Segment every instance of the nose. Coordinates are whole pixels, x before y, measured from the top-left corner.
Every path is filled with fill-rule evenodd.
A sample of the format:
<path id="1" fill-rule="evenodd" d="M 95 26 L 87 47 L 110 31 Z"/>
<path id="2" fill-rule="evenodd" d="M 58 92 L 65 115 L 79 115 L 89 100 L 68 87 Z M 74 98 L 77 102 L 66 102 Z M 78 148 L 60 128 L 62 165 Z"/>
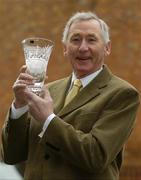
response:
<path id="1" fill-rule="evenodd" d="M 88 49 L 88 45 L 86 41 L 87 40 L 82 40 L 82 41 L 79 47 L 79 51 L 87 51 Z"/>

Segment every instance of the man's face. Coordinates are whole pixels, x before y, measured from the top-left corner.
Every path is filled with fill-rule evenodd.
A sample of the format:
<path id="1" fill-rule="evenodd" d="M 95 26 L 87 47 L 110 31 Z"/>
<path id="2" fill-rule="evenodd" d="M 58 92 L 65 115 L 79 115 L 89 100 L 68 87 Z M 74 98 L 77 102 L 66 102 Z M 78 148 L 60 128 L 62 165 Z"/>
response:
<path id="1" fill-rule="evenodd" d="M 106 44 L 105 44 L 102 36 L 100 27 L 99 23 L 95 20 L 89 20 L 87 21 L 83 21 L 75 22 L 71 25 L 67 41 L 64 45 L 64 54 L 71 63 L 74 71 L 77 77 L 80 78 L 88 75 L 94 72 L 100 68 L 103 65 L 105 56 L 109 55 L 110 53 L 110 42 Z"/>

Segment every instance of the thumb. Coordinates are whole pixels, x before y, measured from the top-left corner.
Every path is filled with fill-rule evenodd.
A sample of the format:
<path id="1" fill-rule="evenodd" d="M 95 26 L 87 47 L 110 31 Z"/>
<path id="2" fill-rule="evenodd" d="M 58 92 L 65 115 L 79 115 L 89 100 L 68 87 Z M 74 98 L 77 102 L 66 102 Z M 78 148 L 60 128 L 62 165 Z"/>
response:
<path id="1" fill-rule="evenodd" d="M 33 101 L 35 98 L 35 96 L 38 96 L 32 92 L 32 91 L 27 88 L 25 91 L 25 97 L 28 102 L 31 101 Z"/>
<path id="2" fill-rule="evenodd" d="M 50 94 L 48 88 L 45 87 L 44 86 L 40 95 L 40 97 L 42 97 L 44 99 L 48 99 L 49 96 L 50 98 Z"/>
<path id="3" fill-rule="evenodd" d="M 23 73 L 26 71 L 27 67 L 28 66 L 24 65 L 20 68 L 20 72 Z"/>

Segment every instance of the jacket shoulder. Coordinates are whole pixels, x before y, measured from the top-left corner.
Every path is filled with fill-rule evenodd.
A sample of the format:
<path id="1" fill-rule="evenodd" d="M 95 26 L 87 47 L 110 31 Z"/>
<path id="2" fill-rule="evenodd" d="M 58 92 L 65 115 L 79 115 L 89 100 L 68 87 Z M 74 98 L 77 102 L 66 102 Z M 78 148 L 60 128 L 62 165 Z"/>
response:
<path id="1" fill-rule="evenodd" d="M 139 93 L 137 89 L 131 84 L 127 81 L 115 75 L 113 75 L 113 77 L 111 79 L 111 83 L 113 83 L 115 87 L 119 87 L 117 88 L 125 90 L 126 89 L 134 91 L 138 93 Z"/>

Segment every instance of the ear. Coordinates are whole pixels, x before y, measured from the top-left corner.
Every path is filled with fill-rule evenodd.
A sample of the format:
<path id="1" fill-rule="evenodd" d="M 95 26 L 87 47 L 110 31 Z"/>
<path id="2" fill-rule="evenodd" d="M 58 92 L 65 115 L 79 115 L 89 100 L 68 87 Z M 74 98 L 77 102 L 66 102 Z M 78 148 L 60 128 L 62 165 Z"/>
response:
<path id="1" fill-rule="evenodd" d="M 105 46 L 105 56 L 106 56 L 110 55 L 111 51 L 111 41 L 109 41 Z"/>
<path id="2" fill-rule="evenodd" d="M 67 50 L 66 44 L 64 42 L 63 45 L 63 50 L 64 56 L 66 56 Z"/>

